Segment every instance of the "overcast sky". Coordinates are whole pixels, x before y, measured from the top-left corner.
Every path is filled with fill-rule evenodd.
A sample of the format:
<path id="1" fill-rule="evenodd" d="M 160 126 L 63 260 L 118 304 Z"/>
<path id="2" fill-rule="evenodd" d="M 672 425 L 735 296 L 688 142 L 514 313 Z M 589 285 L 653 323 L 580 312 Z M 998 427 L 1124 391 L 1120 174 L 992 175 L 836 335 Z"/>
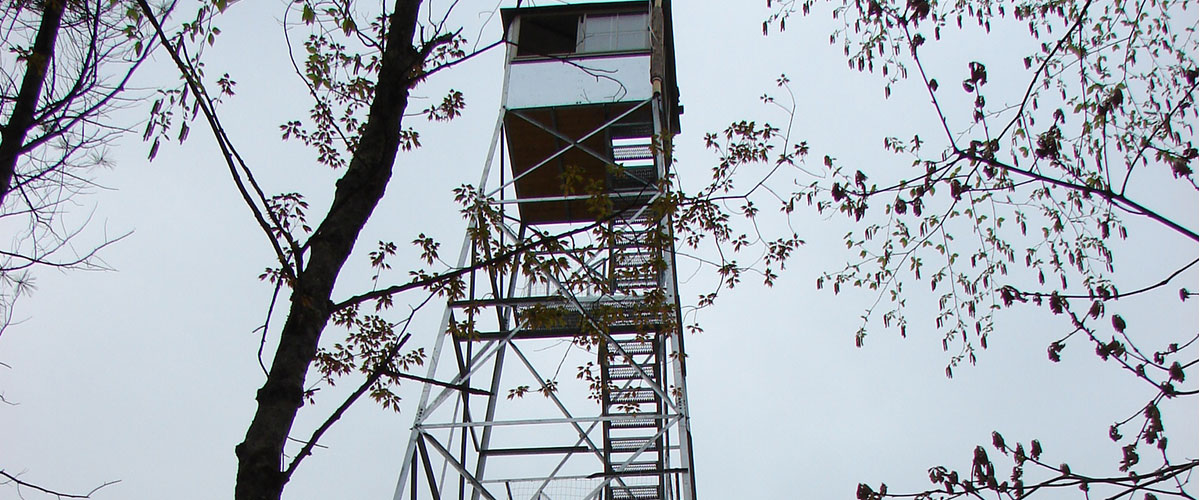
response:
<path id="1" fill-rule="evenodd" d="M 104 189 L 78 201 L 77 218 L 92 213 L 85 236 L 95 242 L 133 232 L 102 255 L 114 272 L 38 272 L 36 295 L 19 302 L 17 323 L 0 340 L 0 394 L 19 405 L 0 407 L 0 468 L 65 491 L 80 492 L 110 480 L 122 481 L 99 492 L 102 499 L 205 499 L 231 496 L 236 463 L 232 448 L 243 439 L 263 377 L 255 355 L 272 288 L 256 279 L 273 257 L 232 186 L 207 133 L 197 125 L 187 143 L 163 148 L 154 164 L 145 161 L 148 145 L 128 136 L 111 152 L 114 168 L 95 173 Z M 952 381 L 943 375 L 947 358 L 930 314 L 913 313 L 908 339 L 878 327 L 860 350 L 852 337 L 870 295 L 815 290 L 816 276 L 844 264 L 844 219 L 805 215 L 792 221 L 806 243 L 773 289 L 743 285 L 697 316 L 706 331 L 688 338 L 689 386 L 699 499 L 853 497 L 856 483 L 888 483 L 892 491 L 924 489 L 927 468 L 941 463 L 967 470 L 973 448 L 1000 430 L 1010 441 L 1040 439 L 1050 460 L 1070 462 L 1074 470 L 1114 470 L 1121 450 L 1107 439 L 1108 425 L 1136 411 L 1153 394 L 1111 365 L 1104 365 L 1084 342 L 1071 344 L 1057 365 L 1046 360 L 1046 345 L 1067 332 L 1067 323 L 1039 309 L 1003 312 L 977 366 L 958 369 Z M 839 47 L 828 46 L 828 15 L 790 23 L 787 33 L 762 37 L 765 1 L 677 1 L 674 15 L 679 86 L 685 111 L 675 166 L 686 185 L 703 182 L 715 157 L 703 149 L 702 135 L 743 117 L 782 125 L 787 117 L 757 100 L 786 71 L 798 102 L 793 134 L 810 142 L 815 172 L 824 153 L 853 165 L 897 160 L 882 153 L 882 136 L 905 136 L 932 123 L 926 99 L 904 84 L 885 102 L 879 78 L 847 70 Z M 366 255 L 377 240 L 409 241 L 421 232 L 456 250 L 464 229 L 450 190 L 477 181 L 499 105 L 502 52 L 492 51 L 435 78 L 416 93 L 428 99 L 451 87 L 463 91 L 469 105 L 461 118 L 447 124 L 418 123 L 424 148 L 399 156 L 396 174 L 335 295 L 344 296 L 370 283 Z M 220 22 L 224 34 L 206 56 L 210 76 L 227 72 L 238 82 L 236 95 L 221 107 L 231 135 L 270 192 L 304 192 L 316 220 L 327 206 L 336 172 L 315 164 L 308 149 L 279 141 L 279 124 L 308 115 L 304 89 L 286 59 L 281 24 L 283 2 L 238 2 Z M 415 387 L 409 387 L 400 415 L 363 402 L 347 414 L 289 484 L 285 498 L 390 498 L 411 424 Z M 1134 237 L 1117 251 L 1138 263 L 1118 264 L 1117 277 L 1138 286 L 1195 256 L 1195 245 L 1148 225 L 1131 222 Z M 1198 330 L 1196 305 L 1133 299 L 1121 311 L 1138 328 Z M 1197 409 L 1194 399 L 1167 413 L 1175 456 L 1197 457 Z M 456 18 L 482 46 L 499 38 L 494 2 L 460 2 Z M 688 301 L 711 288 L 713 272 L 685 258 L 680 260 L 681 295 Z M 1196 192 L 1156 194 L 1155 204 L 1196 229 Z M 305 434 L 325 417 L 339 390 L 325 390 L 319 406 L 303 410 L 296 428 Z M 441 307 L 431 307 L 417 320 L 413 342 L 431 346 Z M 174 81 L 162 57 L 143 74 L 147 85 Z M 994 49 L 987 40 L 955 47 L 946 58 Z M 403 244 L 395 266 L 402 270 L 416 262 L 416 253 Z M 992 87 L 1021 83 L 996 70 Z M 1178 286 L 1198 289 L 1195 269 L 1180 279 Z M 0 488 L 0 498 L 17 498 L 13 488 Z"/>

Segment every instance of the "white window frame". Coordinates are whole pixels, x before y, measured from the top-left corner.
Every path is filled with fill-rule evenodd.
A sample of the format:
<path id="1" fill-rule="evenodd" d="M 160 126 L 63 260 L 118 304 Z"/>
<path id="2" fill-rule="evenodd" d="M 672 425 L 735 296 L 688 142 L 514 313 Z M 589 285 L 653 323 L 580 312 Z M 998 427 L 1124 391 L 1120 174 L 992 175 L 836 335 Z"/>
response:
<path id="1" fill-rule="evenodd" d="M 647 12 L 619 12 L 602 14 L 586 14 L 580 17 L 577 38 L 576 53 L 632 52 L 649 50 L 650 44 L 649 16 Z"/>

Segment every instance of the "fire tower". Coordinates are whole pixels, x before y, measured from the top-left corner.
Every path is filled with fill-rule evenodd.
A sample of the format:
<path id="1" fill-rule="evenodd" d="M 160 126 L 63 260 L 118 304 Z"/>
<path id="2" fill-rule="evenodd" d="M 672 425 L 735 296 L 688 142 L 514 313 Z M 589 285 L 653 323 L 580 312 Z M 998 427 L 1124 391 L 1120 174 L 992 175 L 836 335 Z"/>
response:
<path id="1" fill-rule="evenodd" d="M 463 277 L 464 293 L 449 302 L 433 349 L 394 499 L 581 500 L 695 500 L 685 374 L 686 370 L 676 285 L 674 242 L 663 197 L 670 164 L 670 139 L 680 128 L 669 0 L 643 0 L 505 9 L 501 12 L 507 44 L 501 109 L 478 191 L 471 193 L 470 223 L 457 266 L 475 269 Z"/>

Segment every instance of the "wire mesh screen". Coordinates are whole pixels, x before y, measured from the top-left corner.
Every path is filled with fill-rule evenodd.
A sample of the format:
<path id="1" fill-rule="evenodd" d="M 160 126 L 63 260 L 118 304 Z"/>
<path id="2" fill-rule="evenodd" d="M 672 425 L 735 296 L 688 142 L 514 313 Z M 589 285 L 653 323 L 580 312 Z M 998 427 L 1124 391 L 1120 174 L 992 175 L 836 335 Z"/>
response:
<path id="1" fill-rule="evenodd" d="M 602 479 L 598 478 L 551 479 L 548 483 L 544 480 L 518 480 L 504 481 L 500 487 L 490 488 L 496 494 L 498 499 L 511 500 L 597 500 L 603 498 Z"/>

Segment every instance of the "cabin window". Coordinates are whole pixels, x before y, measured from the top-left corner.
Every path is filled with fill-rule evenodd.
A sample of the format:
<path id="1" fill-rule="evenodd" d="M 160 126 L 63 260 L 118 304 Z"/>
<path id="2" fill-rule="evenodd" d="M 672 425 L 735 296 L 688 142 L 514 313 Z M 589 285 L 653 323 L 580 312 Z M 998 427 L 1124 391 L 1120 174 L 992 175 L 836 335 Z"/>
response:
<path id="1" fill-rule="evenodd" d="M 576 51 L 580 53 L 649 50 L 649 37 L 648 14 L 644 12 L 630 12 L 626 13 L 587 15 L 581 18 Z"/>
<path id="2" fill-rule="evenodd" d="M 522 18 L 517 50 L 517 56 L 545 56 L 567 54 L 574 52 L 577 46 L 578 37 L 577 32 L 579 16 L 574 14 L 554 15 L 528 16 Z"/>
<path id="3" fill-rule="evenodd" d="M 588 53 L 645 51 L 649 49 L 649 35 L 648 12 L 625 12 L 621 13 L 587 14 L 527 15 L 522 18 L 516 56 L 541 57 Z"/>

